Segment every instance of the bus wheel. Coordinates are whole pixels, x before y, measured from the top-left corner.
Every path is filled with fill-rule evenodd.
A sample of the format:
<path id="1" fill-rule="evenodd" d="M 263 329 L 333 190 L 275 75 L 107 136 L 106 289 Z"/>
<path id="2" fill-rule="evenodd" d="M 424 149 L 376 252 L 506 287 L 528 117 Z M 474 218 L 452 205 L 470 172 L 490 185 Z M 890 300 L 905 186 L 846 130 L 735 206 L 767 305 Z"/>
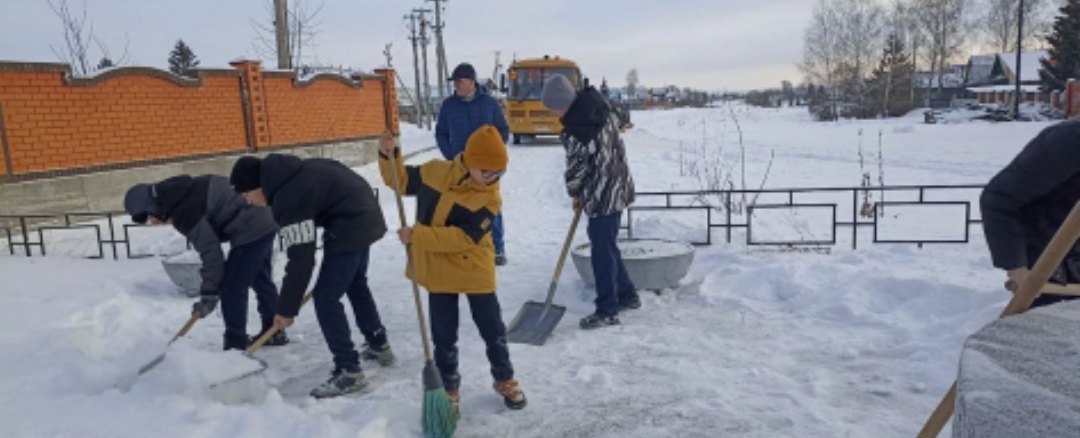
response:
<path id="1" fill-rule="evenodd" d="M 513 134 L 512 139 L 512 143 L 516 145 L 522 144 L 521 143 L 521 136 L 518 134 Z"/>

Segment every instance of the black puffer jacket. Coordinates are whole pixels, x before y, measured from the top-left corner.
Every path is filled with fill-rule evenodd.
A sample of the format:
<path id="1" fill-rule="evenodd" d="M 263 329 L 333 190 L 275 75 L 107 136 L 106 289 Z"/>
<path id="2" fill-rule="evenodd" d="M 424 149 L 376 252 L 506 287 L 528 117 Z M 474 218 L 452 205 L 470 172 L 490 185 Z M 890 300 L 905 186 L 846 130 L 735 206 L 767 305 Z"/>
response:
<path id="1" fill-rule="evenodd" d="M 603 96 L 592 86 L 581 91 L 561 120 L 564 128 L 561 138 L 566 150 L 567 160 L 565 178 L 568 194 L 572 197 L 581 199 L 584 211 L 589 217 L 606 216 L 626 209 L 635 200 L 635 188 L 626 157 L 625 147 L 618 129 L 618 121 Z"/>
<path id="2" fill-rule="evenodd" d="M 154 185 L 157 200 L 166 218 L 171 219 L 173 227 L 186 237 L 199 254 L 202 262 L 201 274 L 202 278 L 201 295 L 216 295 L 224 274 L 225 259 L 221 247 L 221 242 L 229 242 L 232 247 L 248 244 L 278 230 L 269 209 L 249 206 L 245 200 L 233 190 L 226 177 L 210 175 L 195 177 L 180 175 L 165 180 Z"/>
<path id="3" fill-rule="evenodd" d="M 1045 129 L 1026 145 L 1016 158 L 992 179 L 982 193 L 980 202 L 985 233 L 995 268 L 1010 269 L 1033 266 L 1070 211 L 1080 199 L 1080 119 L 1056 124 Z M 1063 264 L 1054 273 L 1052 280 L 1059 283 L 1080 281 L 1080 244 L 1076 244 L 1068 254 Z"/>
<path id="4" fill-rule="evenodd" d="M 315 265 L 316 227 L 323 228 L 324 250 L 329 253 L 356 251 L 367 247 L 382 238 L 387 229 L 380 207 L 369 184 L 355 172 L 339 162 L 327 159 L 301 159 L 295 156 L 282 154 L 270 154 L 262 161 L 260 179 L 261 184 L 281 231 L 288 258 L 281 293 L 280 314 L 291 317 L 295 316 Z"/>

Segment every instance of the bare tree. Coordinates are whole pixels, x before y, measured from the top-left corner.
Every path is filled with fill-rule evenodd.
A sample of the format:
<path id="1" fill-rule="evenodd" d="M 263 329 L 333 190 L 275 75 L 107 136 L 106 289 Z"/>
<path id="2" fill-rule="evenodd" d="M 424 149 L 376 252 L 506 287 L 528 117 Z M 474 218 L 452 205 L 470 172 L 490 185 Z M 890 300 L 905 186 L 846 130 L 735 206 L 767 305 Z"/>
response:
<path id="1" fill-rule="evenodd" d="M 841 57 L 837 28 L 839 20 L 833 0 L 819 0 L 814 7 L 810 24 L 804 32 L 803 61 L 798 65 L 809 82 L 821 84 L 830 90 L 834 87 L 833 72 Z"/>
<path id="2" fill-rule="evenodd" d="M 965 31 L 968 27 L 967 18 L 969 14 L 970 0 L 915 0 L 913 6 L 915 8 L 919 23 L 926 35 L 928 44 L 928 57 L 931 69 L 936 78 L 939 91 L 943 86 L 943 78 L 946 68 L 951 60 L 963 45 L 964 41 Z"/>
<path id="3" fill-rule="evenodd" d="M 70 65 L 75 76 L 86 76 L 97 70 L 127 63 L 128 57 L 127 43 L 125 40 L 125 49 L 120 57 L 113 57 L 105 44 L 94 35 L 93 24 L 88 18 L 86 2 L 82 3 L 81 11 L 76 11 L 72 9 L 67 0 L 48 0 L 47 3 L 61 23 L 64 43 L 62 47 L 49 46 L 52 51 L 61 61 Z M 95 46 L 100 54 L 95 55 L 92 51 Z M 95 64 L 94 59 L 101 60 Z"/>
<path id="4" fill-rule="evenodd" d="M 628 98 L 633 100 L 636 96 L 637 86 L 639 83 L 639 74 L 636 68 L 629 71 L 626 78 Z"/>
<path id="5" fill-rule="evenodd" d="M 316 6 L 305 0 L 292 0 L 289 4 L 287 15 L 289 46 L 291 58 L 290 64 L 293 70 L 299 72 L 304 69 L 305 55 L 305 49 L 313 49 L 315 39 L 319 34 L 322 23 L 317 20 L 325 4 L 321 2 Z M 259 57 L 266 59 L 277 59 L 276 31 L 274 25 L 275 15 L 272 1 L 268 1 L 263 4 L 266 16 L 265 21 L 249 20 L 251 26 L 256 34 L 253 46 L 256 53 Z"/>
<path id="6" fill-rule="evenodd" d="M 1016 51 L 1017 26 L 1017 16 L 1020 0 L 984 0 L 984 13 L 980 20 L 989 42 L 1000 52 Z M 1041 13 L 1046 3 L 1042 0 L 1024 0 L 1024 41 L 1028 43 L 1046 30 L 1046 26 L 1040 26 L 1039 23 L 1045 23 Z"/>
<path id="7" fill-rule="evenodd" d="M 874 60 L 882 46 L 882 31 L 885 15 L 884 8 L 875 0 L 834 0 L 839 25 L 837 29 L 837 42 L 840 46 L 843 62 L 846 68 L 842 69 L 845 76 L 840 79 L 846 92 L 860 103 L 865 99 L 867 94 L 865 80 L 874 64 Z"/>

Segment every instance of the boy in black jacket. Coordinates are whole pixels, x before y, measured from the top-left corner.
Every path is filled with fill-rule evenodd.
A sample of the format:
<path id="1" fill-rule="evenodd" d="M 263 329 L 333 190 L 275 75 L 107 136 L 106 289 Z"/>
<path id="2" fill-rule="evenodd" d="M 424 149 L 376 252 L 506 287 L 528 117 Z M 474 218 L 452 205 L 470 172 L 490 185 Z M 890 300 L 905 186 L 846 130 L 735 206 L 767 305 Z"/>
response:
<path id="1" fill-rule="evenodd" d="M 331 397 L 361 390 L 368 384 L 360 368 L 360 358 L 376 360 L 385 367 L 393 363 L 393 355 L 366 277 L 371 245 L 382 237 L 387 230 L 381 210 L 368 183 L 345 165 L 330 159 L 301 159 L 293 155 L 271 154 L 264 159 L 248 156 L 240 158 L 235 164 L 230 177 L 233 187 L 253 205 L 271 206 L 275 218 L 280 225 L 288 260 L 275 324 L 287 328 L 296 315 L 315 266 L 316 244 L 316 227 L 323 228 L 324 254 L 317 281 L 312 292 L 317 318 L 334 360 L 335 368 L 330 379 L 310 393 L 317 398 Z M 363 354 L 358 354 L 351 339 L 349 326 L 341 301 L 342 295 L 348 295 L 356 321 L 367 342 Z"/>
<path id="2" fill-rule="evenodd" d="M 1017 156 L 987 184 L 980 199 L 984 230 L 994 266 L 1007 271 L 1007 288 L 1015 292 L 1028 275 L 1029 271 L 1080 198 L 1080 120 L 1070 120 L 1047 127 L 1025 146 Z M 1074 245 L 1049 280 L 1057 284 L 1080 283 L 1080 245 Z M 1039 295 L 1031 307 L 1047 305 L 1076 297 L 1048 293 Z"/>
<path id="3" fill-rule="evenodd" d="M 277 227 L 269 210 L 265 208 L 254 208 L 232 190 L 226 178 L 210 175 L 195 177 L 181 175 L 153 184 L 137 184 L 129 189 L 124 200 L 125 209 L 136 223 L 159 225 L 169 224 L 186 237 L 199 254 L 202 262 L 201 275 L 200 300 L 193 305 L 193 312 L 203 318 L 214 311 L 220 296 L 225 324 L 224 349 L 245 349 L 250 341 L 246 332 L 248 299 L 247 292 L 252 287 L 255 291 L 264 332 L 270 328 L 277 310 L 278 292 L 273 280 L 271 267 L 274 237 Z M 269 340 L 268 345 L 283 345 L 289 342 L 284 332 L 279 332 Z M 230 243 L 229 257 L 225 258 L 221 248 L 222 240 Z"/>

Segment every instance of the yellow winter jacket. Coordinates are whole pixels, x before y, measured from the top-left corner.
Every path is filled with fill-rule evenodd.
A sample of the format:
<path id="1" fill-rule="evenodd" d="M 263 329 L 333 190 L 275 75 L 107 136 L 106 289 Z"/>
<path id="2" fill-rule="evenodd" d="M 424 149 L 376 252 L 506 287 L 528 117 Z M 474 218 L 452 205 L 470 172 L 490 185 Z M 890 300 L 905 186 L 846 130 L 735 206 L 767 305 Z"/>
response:
<path id="1" fill-rule="evenodd" d="M 495 252 L 491 230 L 492 222 L 502 207 L 498 182 L 485 186 L 478 185 L 471 179 L 460 155 L 452 161 L 433 160 L 420 166 L 404 166 L 399 149 L 396 149 L 399 184 L 407 195 L 414 195 L 417 199 L 416 219 L 412 235 L 412 258 L 417 282 L 433 293 L 494 293 L 496 289 Z M 385 183 L 393 188 L 389 159 L 380 153 L 380 170 Z"/>

